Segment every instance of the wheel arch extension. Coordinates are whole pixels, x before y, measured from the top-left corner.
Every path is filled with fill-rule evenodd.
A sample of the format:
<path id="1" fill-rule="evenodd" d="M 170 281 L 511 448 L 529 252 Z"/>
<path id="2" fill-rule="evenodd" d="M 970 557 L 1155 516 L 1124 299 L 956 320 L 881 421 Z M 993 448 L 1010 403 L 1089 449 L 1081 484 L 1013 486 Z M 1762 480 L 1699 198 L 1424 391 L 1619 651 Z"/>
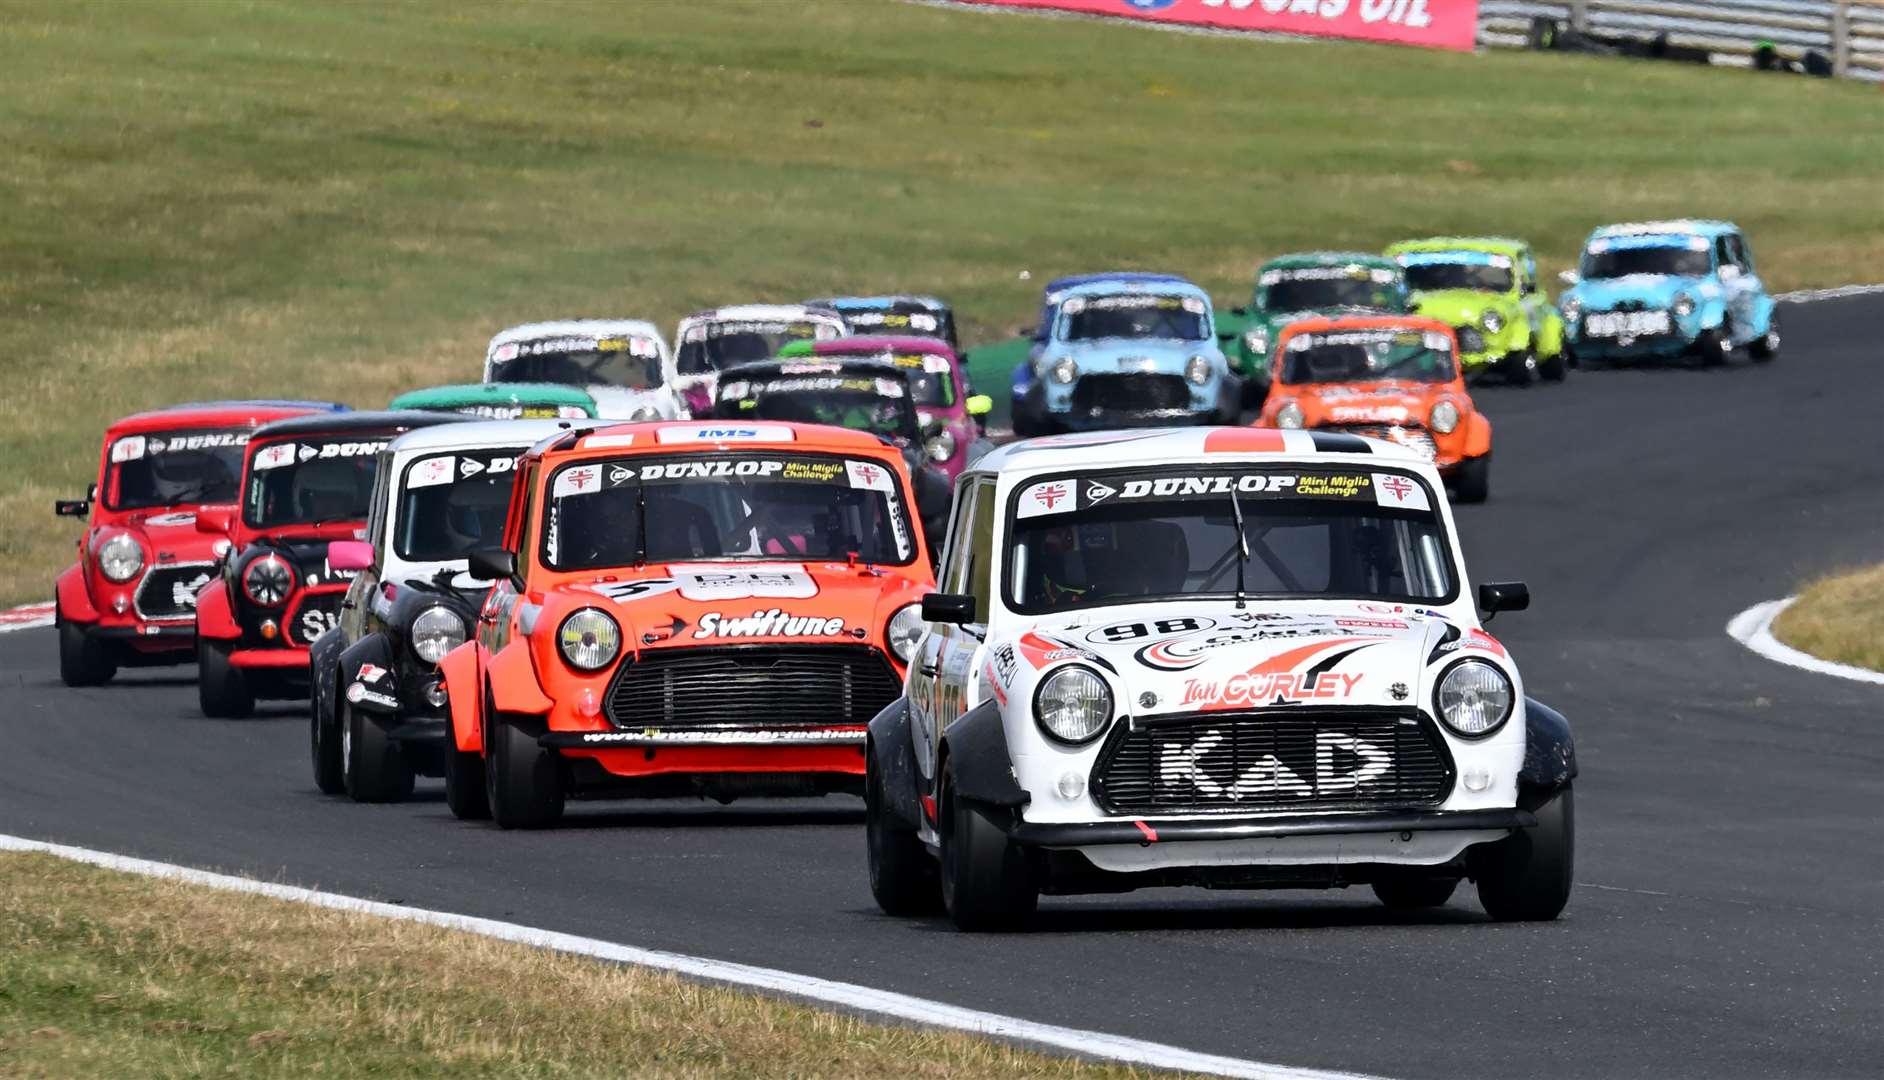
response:
<path id="1" fill-rule="evenodd" d="M 1553 792 L 1576 778 L 1578 771 L 1574 739 L 1568 720 L 1558 711 L 1527 695 L 1525 704 L 1526 749 L 1519 777 L 1521 787 Z"/>
<path id="2" fill-rule="evenodd" d="M 1030 796 L 1018 783 L 1008 749 L 1002 716 L 996 704 L 990 699 L 969 710 L 947 725 L 942 734 L 942 747 L 937 766 L 946 761 L 951 768 L 956 792 L 965 798 L 992 806 L 1018 807 L 1030 802 Z"/>

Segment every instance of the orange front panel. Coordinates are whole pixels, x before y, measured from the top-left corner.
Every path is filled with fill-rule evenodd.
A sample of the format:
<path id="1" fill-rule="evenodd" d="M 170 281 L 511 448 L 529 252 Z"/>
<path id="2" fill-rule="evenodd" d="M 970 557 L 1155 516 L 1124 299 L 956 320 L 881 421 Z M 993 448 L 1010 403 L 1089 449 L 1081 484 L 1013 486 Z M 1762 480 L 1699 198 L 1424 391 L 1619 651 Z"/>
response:
<path id="1" fill-rule="evenodd" d="M 561 751 L 566 758 L 592 758 L 611 774 L 628 777 L 683 773 L 823 773 L 863 775 L 865 770 L 865 749 L 862 745 L 795 747 L 676 747 Z"/>

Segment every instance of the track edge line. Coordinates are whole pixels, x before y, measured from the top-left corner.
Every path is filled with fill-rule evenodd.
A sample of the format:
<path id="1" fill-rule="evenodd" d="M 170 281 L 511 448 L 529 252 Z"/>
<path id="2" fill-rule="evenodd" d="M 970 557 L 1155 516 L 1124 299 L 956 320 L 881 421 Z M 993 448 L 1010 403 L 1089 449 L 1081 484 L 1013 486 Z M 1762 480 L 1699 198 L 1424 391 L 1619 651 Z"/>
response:
<path id="1" fill-rule="evenodd" d="M 1729 636 L 1760 656 L 1778 663 L 1815 673 L 1873 685 L 1884 685 L 1884 673 L 1823 659 L 1789 646 L 1778 640 L 1771 632 L 1772 625 L 1779 615 L 1795 601 L 1797 596 L 1758 603 L 1734 616 L 1725 627 Z"/>

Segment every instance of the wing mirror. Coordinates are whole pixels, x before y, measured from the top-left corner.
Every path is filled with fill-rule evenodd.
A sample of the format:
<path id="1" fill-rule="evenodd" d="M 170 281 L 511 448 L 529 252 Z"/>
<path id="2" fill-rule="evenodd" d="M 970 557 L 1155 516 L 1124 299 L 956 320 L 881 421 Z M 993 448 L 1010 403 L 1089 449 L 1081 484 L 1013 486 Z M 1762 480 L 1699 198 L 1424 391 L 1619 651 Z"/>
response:
<path id="1" fill-rule="evenodd" d="M 514 580 L 516 573 L 516 561 L 514 553 L 501 548 L 485 548 L 472 551 L 468 557 L 468 575 L 475 580 L 487 581 Z"/>
<path id="2" fill-rule="evenodd" d="M 1563 270 L 1557 276 L 1559 281 L 1567 286 L 1573 286 L 1579 283 L 1581 279 L 1579 273 L 1574 270 Z"/>
<path id="3" fill-rule="evenodd" d="M 90 501 L 82 498 L 77 500 L 55 500 L 55 515 L 83 518 L 88 517 Z"/>
<path id="4" fill-rule="evenodd" d="M 229 533 L 232 525 L 230 510 L 203 508 L 196 512 L 195 526 L 198 532 L 216 535 L 225 535 Z"/>
<path id="5" fill-rule="evenodd" d="M 921 598 L 920 615 L 926 622 L 959 625 L 972 624 L 976 618 L 976 598 L 969 594 L 928 593 Z"/>
<path id="6" fill-rule="evenodd" d="M 1486 613 L 1487 623 L 1497 612 L 1527 610 L 1530 604 L 1530 593 L 1526 584 L 1519 582 L 1493 583 L 1487 582 L 1479 585 L 1477 597 L 1479 608 Z"/>
<path id="7" fill-rule="evenodd" d="M 375 552 L 372 544 L 362 541 L 352 540 L 332 541 L 328 547 L 327 563 L 330 570 L 338 572 L 356 572 L 368 569 L 373 565 Z"/>
<path id="8" fill-rule="evenodd" d="M 991 397 L 987 395 L 974 395 L 965 400 L 965 409 L 968 415 L 976 417 L 984 417 L 991 412 L 993 403 Z"/>

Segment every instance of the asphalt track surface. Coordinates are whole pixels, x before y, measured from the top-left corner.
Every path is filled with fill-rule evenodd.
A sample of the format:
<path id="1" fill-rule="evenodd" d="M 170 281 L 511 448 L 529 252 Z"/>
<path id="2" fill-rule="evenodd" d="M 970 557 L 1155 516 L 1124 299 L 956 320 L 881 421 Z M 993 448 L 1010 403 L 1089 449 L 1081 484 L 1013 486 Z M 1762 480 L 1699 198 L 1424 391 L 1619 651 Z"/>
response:
<path id="1" fill-rule="evenodd" d="M 1884 379 L 1872 332 L 1884 317 L 1884 297 L 1857 297 L 1786 308 L 1786 353 L 1772 366 L 1574 372 L 1566 385 L 1477 393 L 1496 425 L 1492 501 L 1460 513 L 1473 578 L 1528 580 L 1536 604 L 1493 625 L 1519 661 L 1529 689 L 1571 717 L 1580 746 L 1578 885 L 1564 918 L 1549 925 L 1492 925 L 1466 888 L 1435 914 L 1389 915 L 1365 891 L 1240 893 L 1164 890 L 1104 898 L 1048 898 L 1028 935 L 980 936 L 878 914 L 866 889 L 859 801 L 575 805 L 564 829 L 518 834 L 453 821 L 435 784 L 408 805 L 365 806 L 317 795 L 309 777 L 303 707 L 282 705 L 248 722 L 207 721 L 196 712 L 192 669 L 130 671 L 105 688 L 74 692 L 58 683 L 52 630 L 0 635 L 0 668 L 10 695 L 0 719 L 0 832 L 877 986 L 976 1008 L 1277 1063 L 1409 1077 L 1879 1076 L 1884 1055 L 1884 690 L 1804 673 L 1754 657 L 1722 632 L 1734 612 L 1791 591 L 1804 575 L 1877 560 L 1884 529 L 1884 463 L 1877 419 Z"/>

